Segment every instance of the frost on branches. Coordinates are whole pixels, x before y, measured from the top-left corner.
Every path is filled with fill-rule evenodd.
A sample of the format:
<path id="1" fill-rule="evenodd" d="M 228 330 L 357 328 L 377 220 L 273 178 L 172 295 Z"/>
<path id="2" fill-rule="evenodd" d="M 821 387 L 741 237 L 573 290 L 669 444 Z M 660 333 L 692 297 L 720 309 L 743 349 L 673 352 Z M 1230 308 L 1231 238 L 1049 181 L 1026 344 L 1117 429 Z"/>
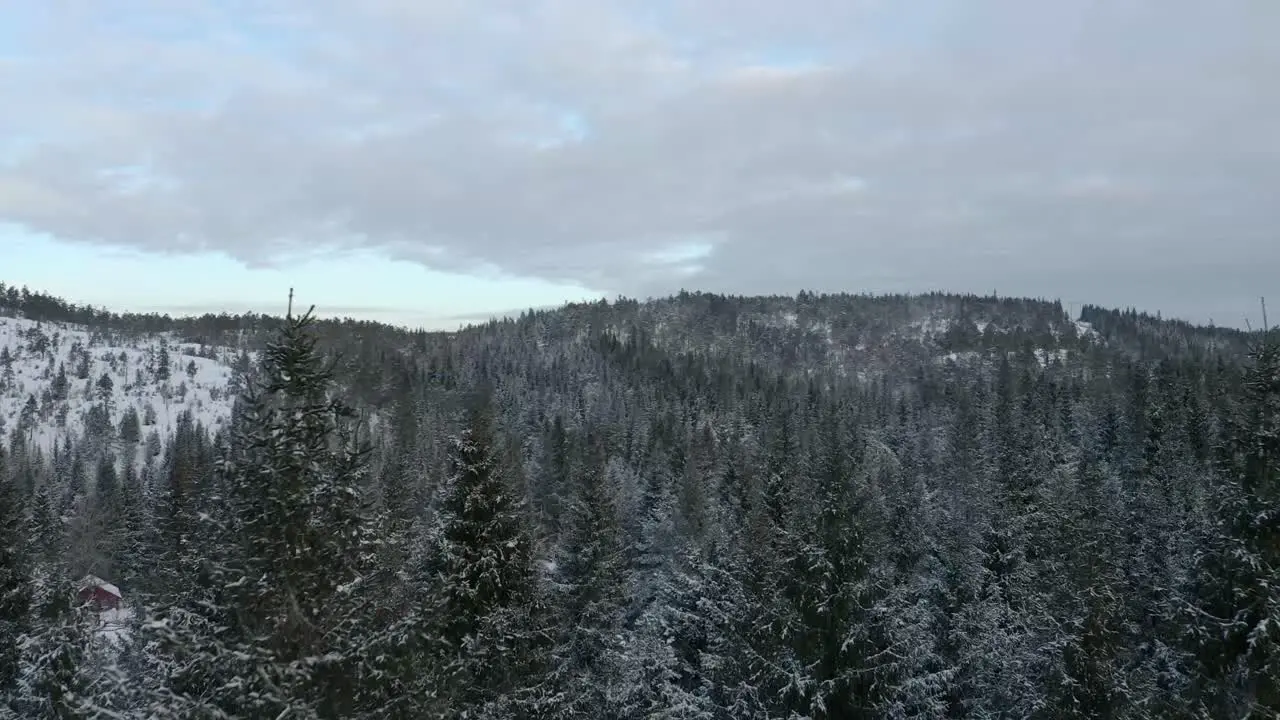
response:
<path id="1" fill-rule="evenodd" d="M 224 501 L 215 516 L 202 515 L 204 545 L 189 549 L 190 591 L 176 596 L 172 605 L 161 609 L 147 629 L 156 649 L 155 664 L 163 675 L 149 709 L 152 717 L 340 717 L 356 711 L 350 686 L 365 662 L 358 634 L 365 595 L 347 590 L 367 571 L 371 548 L 361 490 L 365 477 L 364 453 L 349 432 L 351 411 L 332 397 L 332 372 L 317 349 L 309 314 L 289 318 L 262 355 L 262 364 L 253 387 L 240 405 L 215 481 Z"/>

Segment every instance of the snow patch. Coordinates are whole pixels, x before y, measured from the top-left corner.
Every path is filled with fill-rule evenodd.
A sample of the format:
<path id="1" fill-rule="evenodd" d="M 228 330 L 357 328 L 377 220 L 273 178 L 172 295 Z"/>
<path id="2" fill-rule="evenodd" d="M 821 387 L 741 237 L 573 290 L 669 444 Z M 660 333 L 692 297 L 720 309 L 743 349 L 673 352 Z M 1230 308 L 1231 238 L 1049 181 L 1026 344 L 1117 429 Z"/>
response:
<path id="1" fill-rule="evenodd" d="M 1078 335 L 1082 337 L 1099 337 L 1098 331 L 1088 322 L 1076 320 L 1074 323 Z"/>
<path id="2" fill-rule="evenodd" d="M 1041 348 L 1035 349 L 1035 356 L 1042 367 L 1046 367 L 1054 361 L 1062 363 L 1067 362 L 1070 352 L 1066 349 L 1062 349 L 1051 351 Z"/>
<path id="3" fill-rule="evenodd" d="M 126 606 L 122 606 L 116 609 L 105 610 L 97 614 L 98 624 L 94 629 L 94 634 L 98 637 L 107 641 L 111 646 L 118 647 L 124 643 L 129 637 L 129 627 L 134 615 L 132 609 Z"/>

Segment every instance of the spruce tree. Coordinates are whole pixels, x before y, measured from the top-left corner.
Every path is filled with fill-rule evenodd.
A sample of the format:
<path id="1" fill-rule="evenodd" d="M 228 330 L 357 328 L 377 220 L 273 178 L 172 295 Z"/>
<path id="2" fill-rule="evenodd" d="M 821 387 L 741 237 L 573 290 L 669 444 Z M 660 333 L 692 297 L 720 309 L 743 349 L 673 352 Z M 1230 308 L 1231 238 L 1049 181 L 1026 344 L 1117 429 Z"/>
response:
<path id="1" fill-rule="evenodd" d="M 166 344 L 162 342 L 156 355 L 154 361 L 154 374 L 156 381 L 162 383 L 169 380 L 172 372 L 170 353 Z"/>
<path id="2" fill-rule="evenodd" d="M 498 460 L 487 400 L 481 399 L 473 411 L 467 428 L 451 442 L 450 474 L 445 483 L 430 567 L 422 568 L 431 575 L 423 618 L 430 669 L 418 670 L 427 689 L 420 689 L 419 697 L 435 696 L 441 702 L 435 710 L 442 717 L 528 717 L 545 699 L 544 679 L 548 639 L 544 593 L 539 577 L 522 485 Z"/>
<path id="3" fill-rule="evenodd" d="M 554 671 L 557 692 L 565 700 L 559 703 L 561 717 L 604 717 L 611 711 L 618 688 L 622 651 L 620 641 L 623 619 L 625 570 L 616 489 L 606 485 L 605 466 L 596 450 L 576 469 L 571 497 L 563 516 L 564 534 L 556 557 L 552 575 L 559 622 Z"/>
<path id="4" fill-rule="evenodd" d="M 334 396 L 332 372 L 317 348 L 310 312 L 298 317 L 290 316 L 264 352 L 256 384 L 239 406 L 228 449 L 217 470 L 229 511 L 224 522 L 206 522 L 208 537 L 222 547 L 200 549 L 208 557 L 194 560 L 200 594 L 170 611 L 170 623 L 157 623 L 171 661 L 179 664 L 178 682 L 169 684 L 152 708 L 178 703 L 169 713 L 184 714 L 242 713 L 248 716 L 343 717 L 356 693 L 352 686 L 361 676 L 361 646 L 351 631 L 363 595 L 357 589 L 365 570 L 368 537 L 361 493 L 366 457 L 345 431 L 353 412 Z"/>
<path id="5" fill-rule="evenodd" d="M 20 641 L 28 626 L 28 614 L 31 597 L 29 547 L 32 540 L 28 535 L 22 499 L 7 472 L 4 448 L 0 444 L 0 699 L 10 697 L 16 688 L 20 669 Z"/>
<path id="6" fill-rule="evenodd" d="M 119 426 L 119 437 L 124 443 L 131 444 L 135 444 L 141 441 L 141 421 L 136 406 L 130 405 L 123 414 Z"/>
<path id="7" fill-rule="evenodd" d="M 786 492 L 779 475 L 795 460 L 787 451 L 773 451 L 772 467 L 747 464 L 740 482 L 742 518 L 730 532 L 730 552 L 715 573 L 721 592 L 703 606 L 717 628 L 708 651 L 717 661 L 709 670 L 718 688 L 719 701 L 730 717 L 754 720 L 789 716 L 788 706 L 801 690 L 796 683 L 804 674 L 802 662 L 790 644 L 791 636 L 798 624 L 794 606 L 785 595 L 796 581 L 785 567 L 785 557 L 794 540 L 787 533 L 790 506 L 772 491 Z"/>
<path id="8" fill-rule="evenodd" d="M 1222 471 L 1226 482 L 1218 491 L 1216 519 L 1198 564 L 1194 590 L 1194 608 L 1190 619 L 1196 656 L 1194 694 L 1210 716 L 1229 718 L 1280 716 L 1280 331 L 1264 335 L 1250 354 L 1251 363 L 1245 375 L 1240 406 L 1230 421 Z"/>
<path id="9" fill-rule="evenodd" d="M 33 576 L 32 614 L 28 631 L 21 639 L 21 660 L 24 675 L 10 703 L 18 717 L 70 719 L 85 717 L 95 705 L 93 694 L 107 689 L 94 687 L 87 660 L 89 640 L 87 611 L 75 598 L 73 585 L 67 580 L 67 567 L 61 563 L 52 563 Z"/>
<path id="10" fill-rule="evenodd" d="M 1124 676 L 1121 672 L 1124 622 L 1122 568 L 1118 556 L 1120 541 L 1117 481 L 1108 477 L 1108 468 L 1092 447 L 1081 459 L 1072 489 L 1075 495 L 1061 518 L 1061 534 L 1053 544 L 1062 548 L 1064 574 L 1056 591 L 1061 596 L 1054 611 L 1065 620 L 1059 640 L 1060 657 L 1049 677 L 1047 691 L 1049 706 L 1043 714 L 1047 717 L 1119 717 L 1131 710 Z"/>
<path id="11" fill-rule="evenodd" d="M 801 540 L 789 561 L 794 587 L 792 598 L 799 621 L 792 645 L 806 666 L 807 681 L 798 687 L 796 710 L 816 718 L 873 717 L 888 678 L 884 638 L 873 612 L 883 593 L 873 565 L 876 534 L 880 521 L 867 498 L 867 478 L 861 465 L 863 445 L 845 429 L 847 412 L 831 403 L 822 412 L 800 502 L 802 511 L 795 516 L 800 522 L 789 529 Z"/>

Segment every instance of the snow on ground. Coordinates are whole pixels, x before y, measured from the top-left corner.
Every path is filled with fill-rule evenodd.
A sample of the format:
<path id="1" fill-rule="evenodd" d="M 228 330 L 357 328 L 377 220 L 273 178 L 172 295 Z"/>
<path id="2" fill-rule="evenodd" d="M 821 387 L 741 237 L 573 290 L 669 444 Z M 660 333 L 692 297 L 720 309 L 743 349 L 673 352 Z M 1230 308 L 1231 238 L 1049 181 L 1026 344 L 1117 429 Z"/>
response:
<path id="1" fill-rule="evenodd" d="M 951 327 L 956 320 L 940 310 L 930 313 L 922 319 L 906 324 L 904 334 L 920 342 L 924 342 L 944 335 Z"/>
<path id="2" fill-rule="evenodd" d="M 1041 367 L 1047 367 L 1052 361 L 1063 362 L 1067 362 L 1070 356 L 1070 352 L 1066 349 L 1060 349 L 1051 351 L 1041 348 L 1035 349 L 1035 355 Z"/>
<path id="3" fill-rule="evenodd" d="M 981 357 L 981 353 L 974 351 L 965 351 L 961 352 L 950 352 L 935 358 L 934 361 L 937 364 L 944 364 L 948 362 L 962 364 L 975 361 Z"/>
<path id="4" fill-rule="evenodd" d="M 185 409 L 212 432 L 228 422 L 234 399 L 228 391 L 237 351 L 230 348 L 204 347 L 180 342 L 168 334 L 145 335 L 136 339 L 112 333 L 93 332 L 82 326 L 59 323 L 43 323 L 21 318 L 0 317 L 0 442 L 7 444 L 14 428 L 20 425 L 34 397 L 34 416 L 28 424 L 28 441 L 48 452 L 57 438 L 81 436 L 90 409 L 109 394 L 110 421 L 118 436 L 121 420 L 130 408 L 136 409 L 142 422 L 138 461 L 145 449 L 147 435 L 156 430 L 163 440 L 170 434 Z M 157 378 L 157 359 L 168 352 L 169 379 Z M 58 376 L 65 367 L 66 392 L 58 392 Z M 111 382 L 102 382 L 104 374 Z"/>
<path id="5" fill-rule="evenodd" d="M 1090 337 L 1095 338 L 1100 336 L 1096 329 L 1089 323 L 1085 321 L 1075 320 L 1074 323 L 1078 335 L 1082 337 Z"/>
<path id="6" fill-rule="evenodd" d="M 133 611 L 127 606 L 122 606 L 116 609 L 104 610 L 97 614 L 97 624 L 93 630 L 94 634 L 105 640 L 113 646 L 117 646 L 129 637 L 129 623 L 133 617 Z"/>

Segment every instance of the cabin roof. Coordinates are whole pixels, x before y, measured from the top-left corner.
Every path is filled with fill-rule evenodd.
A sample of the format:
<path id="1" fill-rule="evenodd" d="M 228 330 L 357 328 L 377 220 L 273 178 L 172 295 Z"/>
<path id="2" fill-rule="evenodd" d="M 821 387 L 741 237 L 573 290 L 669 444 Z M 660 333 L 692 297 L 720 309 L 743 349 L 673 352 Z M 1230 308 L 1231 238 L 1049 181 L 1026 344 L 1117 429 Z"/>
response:
<path id="1" fill-rule="evenodd" d="M 112 595 L 118 598 L 122 598 L 122 594 L 117 586 L 93 575 L 88 575 L 80 582 L 80 591 L 96 588 L 99 588 Z"/>

